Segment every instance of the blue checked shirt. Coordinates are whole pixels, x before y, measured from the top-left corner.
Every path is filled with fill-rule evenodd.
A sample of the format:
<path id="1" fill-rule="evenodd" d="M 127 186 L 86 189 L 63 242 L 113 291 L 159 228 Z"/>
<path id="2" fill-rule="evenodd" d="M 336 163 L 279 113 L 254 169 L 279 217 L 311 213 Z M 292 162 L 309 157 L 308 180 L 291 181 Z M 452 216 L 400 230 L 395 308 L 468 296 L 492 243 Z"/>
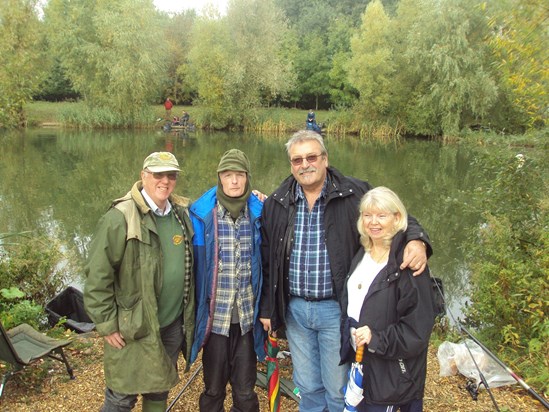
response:
<path id="1" fill-rule="evenodd" d="M 248 333 L 252 329 L 253 323 L 254 297 L 251 281 L 251 266 L 252 240 L 251 225 L 247 205 L 238 218 L 233 222 L 229 212 L 218 202 L 217 212 L 218 228 L 217 234 L 219 251 L 218 260 L 218 274 L 215 307 L 213 317 L 212 333 L 229 337 L 229 331 L 235 297 L 242 334 Z"/>
<path id="2" fill-rule="evenodd" d="M 325 241 L 324 218 L 326 191 L 326 181 L 319 198 L 310 212 L 302 187 L 296 184 L 296 214 L 294 228 L 294 239 L 289 268 L 289 283 L 291 295 L 319 299 L 330 298 L 333 294 L 330 265 Z"/>

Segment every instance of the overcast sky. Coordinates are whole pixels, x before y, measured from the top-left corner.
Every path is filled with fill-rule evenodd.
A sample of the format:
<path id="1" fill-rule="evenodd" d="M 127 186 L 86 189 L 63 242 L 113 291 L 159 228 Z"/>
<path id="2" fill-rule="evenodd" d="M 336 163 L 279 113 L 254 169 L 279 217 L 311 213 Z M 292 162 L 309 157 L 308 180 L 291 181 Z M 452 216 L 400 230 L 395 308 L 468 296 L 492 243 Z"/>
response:
<path id="1" fill-rule="evenodd" d="M 163 11 L 174 12 L 179 12 L 188 9 L 194 8 L 198 13 L 202 10 L 205 5 L 210 4 L 214 5 L 223 15 L 226 11 L 226 9 L 228 0 L 154 0 L 154 3 L 157 8 Z"/>

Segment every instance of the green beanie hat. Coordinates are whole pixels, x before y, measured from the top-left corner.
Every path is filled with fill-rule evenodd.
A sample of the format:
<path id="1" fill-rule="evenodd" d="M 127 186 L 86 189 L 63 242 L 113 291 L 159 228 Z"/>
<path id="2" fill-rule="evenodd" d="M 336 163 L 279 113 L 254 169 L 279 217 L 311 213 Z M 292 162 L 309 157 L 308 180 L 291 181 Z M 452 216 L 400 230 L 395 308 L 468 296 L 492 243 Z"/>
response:
<path id="1" fill-rule="evenodd" d="M 248 158 L 245 153 L 240 150 L 236 149 L 230 149 L 224 153 L 220 161 L 217 169 L 217 173 L 225 171 L 235 171 L 246 172 L 250 178 L 250 163 Z"/>
<path id="2" fill-rule="evenodd" d="M 216 192 L 217 199 L 230 213 L 232 219 L 236 221 L 241 211 L 246 205 L 246 203 L 251 193 L 250 176 L 250 163 L 248 158 L 245 153 L 237 149 L 230 149 L 224 153 L 220 161 L 217 169 L 217 173 L 226 171 L 243 172 L 247 173 L 247 180 L 244 194 L 238 198 L 228 197 L 223 191 L 221 181 L 218 174 L 218 186 Z"/>

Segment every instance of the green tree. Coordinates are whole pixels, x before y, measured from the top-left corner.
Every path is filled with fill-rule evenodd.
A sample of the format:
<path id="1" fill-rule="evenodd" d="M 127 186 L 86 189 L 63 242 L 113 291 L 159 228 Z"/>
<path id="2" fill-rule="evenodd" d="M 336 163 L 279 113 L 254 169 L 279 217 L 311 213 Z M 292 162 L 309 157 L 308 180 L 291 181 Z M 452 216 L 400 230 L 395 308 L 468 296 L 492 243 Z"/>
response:
<path id="1" fill-rule="evenodd" d="M 400 0 L 395 17 L 391 19 L 385 12 L 380 1 L 371 2 L 364 15 L 362 27 L 352 42 L 353 56 L 349 71 L 350 80 L 361 93 L 361 103 L 371 106 L 364 109 L 374 118 L 394 122 L 404 122 L 407 131 L 418 134 L 433 135 L 455 135 L 468 125 L 482 122 L 496 102 L 498 91 L 490 66 L 491 60 L 485 41 L 488 29 L 484 15 L 474 0 L 456 2 L 448 0 Z"/>
<path id="2" fill-rule="evenodd" d="M 392 102 L 391 86 L 396 68 L 394 64 L 393 48 L 391 46 L 391 23 L 380 0 L 375 0 L 367 6 L 362 18 L 362 25 L 351 41 L 352 58 L 349 62 L 349 79 L 351 83 L 360 93 L 360 105 L 362 113 L 366 113 L 372 118 L 386 118 Z"/>
<path id="3" fill-rule="evenodd" d="M 115 2 L 100 0 L 93 2 L 73 2 L 66 0 L 51 0 L 48 4 L 45 13 L 50 42 L 57 55 L 69 79 L 91 109 L 99 108 L 106 109 L 120 116 L 124 124 L 133 124 L 146 105 L 153 102 L 158 93 L 159 86 L 165 73 L 166 49 L 159 22 L 152 0 L 122 0 Z"/>
<path id="4" fill-rule="evenodd" d="M 59 59 L 55 59 L 50 70 L 46 77 L 39 87 L 38 91 L 33 97 L 38 100 L 56 101 L 60 101 L 68 99 L 75 99 L 79 97 L 78 93 L 74 89 L 70 81 L 68 80 L 64 71 L 60 64 Z"/>
<path id="5" fill-rule="evenodd" d="M 350 84 L 348 73 L 348 62 L 352 57 L 350 41 L 353 31 L 353 25 L 350 17 L 341 16 L 333 22 L 329 29 L 329 35 L 328 48 L 331 58 L 331 68 L 329 72 L 329 93 L 332 106 L 337 107 L 351 107 L 358 95 L 357 90 Z"/>
<path id="6" fill-rule="evenodd" d="M 225 98 L 228 94 L 225 78 L 230 58 L 230 53 L 225 43 L 228 36 L 228 32 L 225 21 L 211 17 L 205 17 L 197 20 L 193 28 L 191 36 L 191 47 L 188 57 L 188 71 L 187 75 L 190 82 L 195 86 L 198 93 L 195 103 L 203 105 L 209 108 L 208 121 L 212 127 L 223 127 L 228 123 L 229 114 L 225 104 Z"/>
<path id="7" fill-rule="evenodd" d="M 25 104 L 31 101 L 32 97 L 37 90 L 48 66 L 48 60 L 43 52 L 44 48 L 42 33 L 42 24 L 38 18 L 37 9 L 37 0 L 0 0 L 0 127 L 21 127 L 26 125 L 26 118 L 24 110 Z"/>
<path id="8" fill-rule="evenodd" d="M 285 19 L 279 10 L 275 8 L 272 1 L 248 0 L 235 0 L 229 4 L 227 16 L 222 18 L 207 17 L 197 21 L 193 30 L 191 50 L 189 54 L 189 73 L 191 81 L 196 85 L 200 101 L 214 110 L 215 127 L 230 125 L 240 125 L 243 119 L 241 117 L 247 110 L 263 105 L 288 92 L 293 85 L 292 62 L 287 60 L 287 56 L 282 47 L 287 42 L 287 28 Z"/>
<path id="9" fill-rule="evenodd" d="M 549 33 L 547 29 L 547 21 L 549 17 L 549 9 L 546 2 L 541 0 L 533 0 L 526 2 L 518 0 L 497 0 L 483 3 L 483 9 L 490 17 L 490 24 L 493 30 L 490 42 L 494 53 L 504 89 L 509 92 L 509 98 L 522 113 L 521 119 L 517 119 L 522 126 L 533 127 L 544 127 L 547 123 L 547 91 L 549 87 L 549 53 L 547 45 L 549 44 Z"/>
<path id="10" fill-rule="evenodd" d="M 165 92 L 162 98 L 169 97 L 176 103 L 188 103 L 192 102 L 192 98 L 196 94 L 196 90 L 193 86 L 186 78 L 188 56 L 191 45 L 191 41 L 190 37 L 194 23 L 197 17 L 195 10 L 191 10 L 171 16 L 166 15 L 162 16 L 162 22 L 164 29 L 164 35 L 168 50 L 167 59 L 167 72 Z"/>
<path id="11" fill-rule="evenodd" d="M 399 69 L 404 69 L 404 63 L 419 81 L 414 87 L 411 98 L 407 107 L 407 122 L 415 132 L 427 134 L 440 133 L 447 135 L 457 134 L 463 128 L 471 124 L 482 122 L 497 98 L 497 87 L 490 68 L 491 62 L 485 40 L 488 33 L 488 26 L 476 0 L 466 0 L 462 2 L 426 0 L 402 0 L 398 9 L 398 21 L 410 19 L 407 12 L 412 8 L 419 8 L 422 12 L 412 24 L 405 41 L 406 50 L 400 50 L 404 59 L 400 64 Z M 431 124 L 434 118 L 436 127 Z"/>

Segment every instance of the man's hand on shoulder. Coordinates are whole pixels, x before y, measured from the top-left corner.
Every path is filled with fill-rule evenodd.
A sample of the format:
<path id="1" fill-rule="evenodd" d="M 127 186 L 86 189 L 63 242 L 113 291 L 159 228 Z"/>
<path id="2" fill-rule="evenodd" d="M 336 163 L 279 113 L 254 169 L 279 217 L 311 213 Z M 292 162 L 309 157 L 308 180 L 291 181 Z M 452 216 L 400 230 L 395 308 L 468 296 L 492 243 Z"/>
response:
<path id="1" fill-rule="evenodd" d="M 427 246 L 423 241 L 419 240 L 412 240 L 406 244 L 404 251 L 403 257 L 403 261 L 399 269 L 410 268 L 413 272 L 413 276 L 417 276 L 421 274 L 425 270 L 427 263 Z"/>

